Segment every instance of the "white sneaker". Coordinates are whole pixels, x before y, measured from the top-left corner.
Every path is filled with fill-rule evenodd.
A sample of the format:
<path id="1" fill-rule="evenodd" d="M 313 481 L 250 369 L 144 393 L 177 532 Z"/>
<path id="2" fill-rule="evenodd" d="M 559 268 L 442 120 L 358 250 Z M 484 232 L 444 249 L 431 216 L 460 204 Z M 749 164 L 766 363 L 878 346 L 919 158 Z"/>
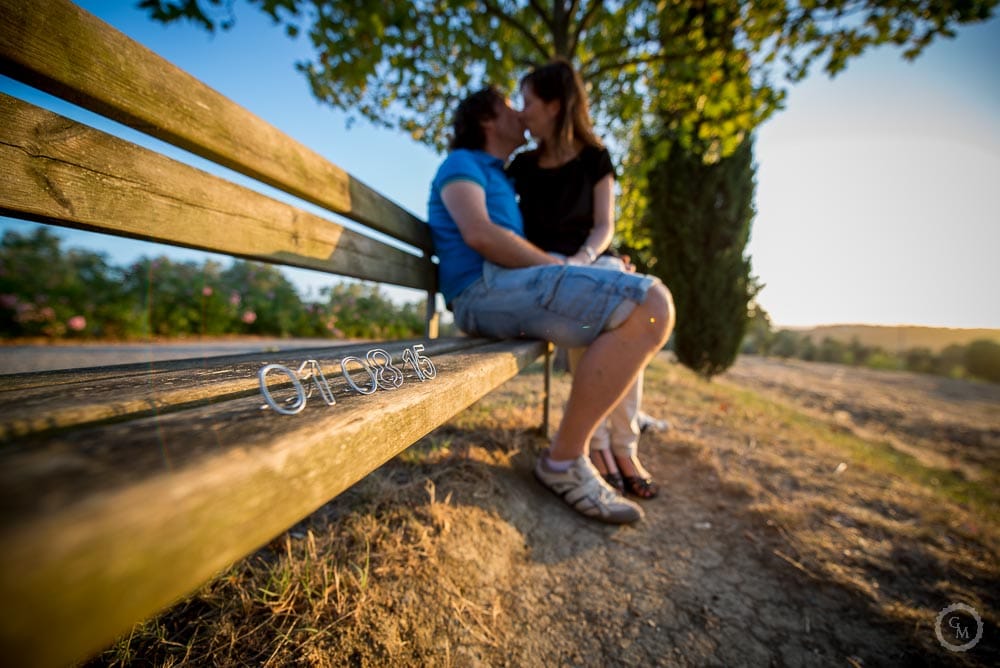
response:
<path id="1" fill-rule="evenodd" d="M 586 516 L 611 524 L 623 524 L 635 522 L 643 518 L 643 510 L 635 503 L 623 497 L 605 481 L 587 457 L 582 456 L 574 460 L 570 469 L 564 472 L 552 470 L 547 464 L 547 449 L 538 458 L 534 471 L 536 478 L 578 512 Z"/>
<path id="2" fill-rule="evenodd" d="M 644 433 L 648 431 L 653 432 L 665 432 L 670 431 L 671 425 L 668 420 L 654 418 L 646 413 L 639 411 L 636 416 L 640 431 L 640 433 Z"/>

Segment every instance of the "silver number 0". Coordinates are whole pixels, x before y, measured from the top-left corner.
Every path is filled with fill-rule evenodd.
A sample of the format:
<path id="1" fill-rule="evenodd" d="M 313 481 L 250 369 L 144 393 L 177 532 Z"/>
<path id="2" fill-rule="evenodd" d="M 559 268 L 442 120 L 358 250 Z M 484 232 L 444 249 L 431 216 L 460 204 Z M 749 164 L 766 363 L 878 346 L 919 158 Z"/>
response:
<path id="1" fill-rule="evenodd" d="M 259 369 L 258 376 L 262 393 L 269 407 L 281 414 L 288 415 L 293 415 L 302 411 L 306 404 L 306 395 L 300 382 L 296 374 L 290 369 L 282 365 L 276 364 L 269 364 Z M 276 402 L 272 396 L 267 386 L 266 376 L 270 370 L 277 370 L 289 377 L 296 391 L 295 402 L 290 408 L 283 407 Z M 291 399 L 285 402 L 290 403 Z"/>
<path id="2" fill-rule="evenodd" d="M 376 375 L 365 361 L 355 356 L 347 356 L 342 359 L 340 364 L 343 376 L 352 388 L 361 394 L 366 395 L 372 394 L 376 392 L 379 386 L 378 379 Z M 367 388 L 363 388 L 357 385 L 351 377 L 347 369 L 347 363 L 352 360 L 361 365 L 370 378 L 371 386 Z"/>

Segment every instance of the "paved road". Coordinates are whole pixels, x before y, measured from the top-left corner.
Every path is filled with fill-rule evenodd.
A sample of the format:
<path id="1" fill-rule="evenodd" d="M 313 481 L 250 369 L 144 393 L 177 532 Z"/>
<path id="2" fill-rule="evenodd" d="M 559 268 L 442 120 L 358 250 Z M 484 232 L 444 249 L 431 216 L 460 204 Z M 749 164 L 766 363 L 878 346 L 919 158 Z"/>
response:
<path id="1" fill-rule="evenodd" d="M 166 343 L 81 344 L 77 345 L 0 345 L 0 374 L 136 363 L 196 357 L 212 357 L 244 352 L 258 352 L 295 349 L 323 345 L 332 345 L 338 342 L 328 339 L 254 339 L 250 340 L 229 340 L 202 342 Z"/>

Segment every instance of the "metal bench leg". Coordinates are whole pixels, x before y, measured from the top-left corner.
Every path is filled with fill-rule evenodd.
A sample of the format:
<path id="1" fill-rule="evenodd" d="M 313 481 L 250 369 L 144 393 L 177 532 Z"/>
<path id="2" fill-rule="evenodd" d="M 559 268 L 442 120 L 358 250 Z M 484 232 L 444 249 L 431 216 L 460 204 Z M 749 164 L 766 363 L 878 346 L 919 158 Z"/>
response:
<path id="1" fill-rule="evenodd" d="M 540 433 L 547 441 L 550 437 L 551 394 L 551 378 L 554 361 L 554 344 L 551 342 L 547 342 L 544 358 L 544 387 L 542 424 L 540 426 Z"/>

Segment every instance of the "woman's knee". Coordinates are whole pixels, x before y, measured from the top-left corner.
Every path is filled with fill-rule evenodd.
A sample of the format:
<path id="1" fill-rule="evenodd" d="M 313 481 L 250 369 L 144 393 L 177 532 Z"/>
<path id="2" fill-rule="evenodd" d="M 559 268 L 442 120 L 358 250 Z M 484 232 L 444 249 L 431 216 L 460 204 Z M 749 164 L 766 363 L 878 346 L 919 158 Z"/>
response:
<path id="1" fill-rule="evenodd" d="M 656 280 L 647 292 L 646 298 L 641 306 L 644 314 L 661 340 L 661 345 L 668 339 L 673 329 L 675 318 L 675 311 L 671 293 L 662 282 Z"/>

